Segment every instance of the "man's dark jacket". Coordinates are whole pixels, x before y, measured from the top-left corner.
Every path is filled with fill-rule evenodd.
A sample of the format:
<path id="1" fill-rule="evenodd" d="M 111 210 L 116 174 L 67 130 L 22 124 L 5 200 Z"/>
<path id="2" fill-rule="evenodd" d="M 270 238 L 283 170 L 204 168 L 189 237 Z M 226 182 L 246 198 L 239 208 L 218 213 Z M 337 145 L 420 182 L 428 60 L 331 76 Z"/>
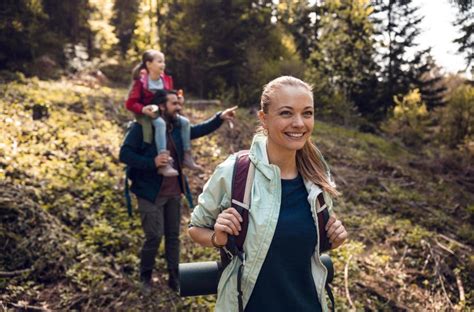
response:
<path id="1" fill-rule="evenodd" d="M 157 155 L 157 150 L 153 139 L 152 144 L 145 143 L 143 140 L 142 126 L 135 121 L 130 128 L 121 147 L 119 157 L 120 161 L 127 165 L 127 176 L 132 182 L 130 190 L 137 196 L 154 203 L 161 187 L 163 176 L 158 174 L 154 159 Z M 175 146 L 178 157 L 178 168 L 181 191 L 187 195 L 188 200 L 190 200 L 189 189 L 184 177 L 181 166 L 184 154 L 179 121 L 178 119 L 172 126 L 171 134 L 167 135 L 168 140 L 171 139 Z M 223 123 L 220 117 L 221 113 L 217 113 L 214 117 L 202 123 L 191 126 L 191 140 L 207 135 L 218 129 Z"/>

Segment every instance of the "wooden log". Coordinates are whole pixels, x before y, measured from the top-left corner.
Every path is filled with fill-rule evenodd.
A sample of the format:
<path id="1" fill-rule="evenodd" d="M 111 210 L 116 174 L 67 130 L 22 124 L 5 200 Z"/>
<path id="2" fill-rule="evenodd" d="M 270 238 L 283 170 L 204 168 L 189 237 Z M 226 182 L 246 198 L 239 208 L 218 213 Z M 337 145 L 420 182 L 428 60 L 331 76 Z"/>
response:
<path id="1" fill-rule="evenodd" d="M 186 100 L 185 102 L 185 106 L 190 106 L 197 109 L 203 109 L 209 106 L 221 106 L 222 104 L 220 100 L 208 100 L 199 99 L 195 100 Z"/>
<path id="2" fill-rule="evenodd" d="M 31 267 L 30 269 L 26 269 L 13 271 L 9 272 L 7 271 L 0 271 L 0 277 L 4 278 L 7 277 L 12 277 L 26 273 L 30 273 L 32 271 Z"/>

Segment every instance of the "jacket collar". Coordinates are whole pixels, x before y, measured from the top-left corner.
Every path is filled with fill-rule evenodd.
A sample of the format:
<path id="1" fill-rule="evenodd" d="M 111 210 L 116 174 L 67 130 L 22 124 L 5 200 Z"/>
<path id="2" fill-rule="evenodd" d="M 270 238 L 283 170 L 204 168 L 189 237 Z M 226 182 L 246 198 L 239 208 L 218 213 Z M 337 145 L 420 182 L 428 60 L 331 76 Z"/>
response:
<path id="1" fill-rule="evenodd" d="M 249 155 L 250 160 L 252 161 L 255 166 L 266 178 L 270 180 L 274 177 L 275 171 L 276 166 L 269 163 L 266 145 L 267 145 L 267 137 L 262 134 L 256 134 L 253 139 L 250 150 Z"/>
<path id="2" fill-rule="evenodd" d="M 143 68 L 140 72 L 140 78 L 139 78 L 141 82 L 144 87 L 144 88 L 148 90 L 148 72 L 144 69 Z M 163 82 L 165 87 L 165 89 L 169 89 L 169 86 L 167 85 L 165 85 L 167 82 L 165 78 L 165 74 L 163 72 L 160 76 Z"/>
<path id="3" fill-rule="evenodd" d="M 275 173 L 275 167 L 278 173 L 280 169 L 276 166 L 269 163 L 267 151 L 267 137 L 264 135 L 259 133 L 254 136 L 249 153 L 249 157 L 255 166 L 266 178 L 270 180 L 274 177 Z M 309 180 L 304 179 L 304 183 L 309 195 L 316 196 L 322 191 L 320 187 Z"/>

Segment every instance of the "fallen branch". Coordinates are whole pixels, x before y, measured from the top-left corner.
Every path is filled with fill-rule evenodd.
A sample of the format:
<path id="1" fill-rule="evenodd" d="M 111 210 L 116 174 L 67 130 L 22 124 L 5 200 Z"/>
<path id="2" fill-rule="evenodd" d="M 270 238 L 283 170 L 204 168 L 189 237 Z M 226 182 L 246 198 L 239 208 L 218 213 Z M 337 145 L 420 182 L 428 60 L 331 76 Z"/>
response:
<path id="1" fill-rule="evenodd" d="M 365 274 L 361 274 L 361 279 L 358 281 L 356 281 L 356 284 L 366 289 L 374 294 L 379 297 L 386 300 L 386 304 L 389 304 L 391 307 L 401 311 L 408 311 L 409 309 L 403 303 L 396 300 L 397 299 L 385 292 L 391 289 L 390 285 L 381 285 L 380 280 L 374 280 L 372 277 Z"/>
<path id="2" fill-rule="evenodd" d="M 452 308 L 453 308 L 453 304 L 448 295 L 439 269 L 439 264 L 438 260 L 437 260 L 429 242 L 422 240 L 422 243 L 426 244 L 428 247 L 433 259 L 435 263 L 435 272 L 439 280 L 445 297 L 451 307 Z"/>
<path id="3" fill-rule="evenodd" d="M 102 268 L 102 271 L 111 277 L 115 279 L 119 279 L 122 277 L 111 270 L 112 269 L 105 267 L 107 268 Z"/>
<path id="4" fill-rule="evenodd" d="M 454 251 L 453 251 L 446 246 L 442 244 L 436 239 L 435 240 L 436 244 L 442 249 L 453 255 L 455 255 Z"/>
<path id="5" fill-rule="evenodd" d="M 390 193 L 390 189 L 383 183 L 384 182 L 378 181 L 380 186 L 384 189 L 385 192 Z"/>
<path id="6" fill-rule="evenodd" d="M 337 180 L 341 182 L 342 182 L 343 185 L 348 185 L 348 183 L 338 172 L 335 168 L 333 168 L 331 169 L 332 173 Z"/>
<path id="7" fill-rule="evenodd" d="M 88 299 L 88 297 L 84 295 L 80 295 L 72 301 L 68 306 L 68 310 L 72 310 L 74 308 L 78 308 L 81 306 L 78 306 L 80 303 L 87 299 Z"/>
<path id="8" fill-rule="evenodd" d="M 408 246 L 405 246 L 402 256 L 399 262 L 397 263 L 396 268 L 396 269 L 400 269 L 400 268 L 402 265 L 406 256 L 407 250 L 408 250 Z"/>
<path id="9" fill-rule="evenodd" d="M 19 275 L 26 273 L 28 273 L 32 271 L 32 268 L 27 269 L 19 270 L 9 272 L 5 271 L 0 271 L 0 277 L 3 278 L 7 277 L 11 277 Z"/>
<path id="10" fill-rule="evenodd" d="M 211 106 L 221 106 L 221 101 L 219 100 L 187 100 L 185 104 L 185 105 L 189 105 L 189 106 L 201 108 Z"/>
<path id="11" fill-rule="evenodd" d="M 442 234 L 438 234 L 438 237 L 442 238 L 452 243 L 453 243 L 458 246 L 468 250 L 469 251 L 471 251 L 471 249 L 470 247 L 455 240 Z"/>
<path id="12" fill-rule="evenodd" d="M 345 283 L 345 287 L 346 297 L 352 309 L 355 311 L 355 307 L 351 299 L 350 293 L 349 290 L 348 275 L 348 271 L 349 265 L 353 255 L 351 254 L 348 259 L 345 265 L 344 274 Z"/>
<path id="13" fill-rule="evenodd" d="M 457 285 L 459 290 L 460 303 L 464 303 L 465 301 L 465 293 L 462 282 L 459 272 L 456 270 L 454 270 L 454 274 L 456 278 Z"/>
<path id="14" fill-rule="evenodd" d="M 427 265 L 431 256 L 431 254 L 428 254 L 428 255 L 424 263 L 422 270 L 421 270 L 422 272 L 425 271 Z"/>
<path id="15" fill-rule="evenodd" d="M 25 304 L 19 304 L 11 303 L 7 303 L 7 305 L 10 305 L 14 307 L 15 308 L 28 311 L 52 311 L 46 308 L 34 306 L 29 305 Z"/>

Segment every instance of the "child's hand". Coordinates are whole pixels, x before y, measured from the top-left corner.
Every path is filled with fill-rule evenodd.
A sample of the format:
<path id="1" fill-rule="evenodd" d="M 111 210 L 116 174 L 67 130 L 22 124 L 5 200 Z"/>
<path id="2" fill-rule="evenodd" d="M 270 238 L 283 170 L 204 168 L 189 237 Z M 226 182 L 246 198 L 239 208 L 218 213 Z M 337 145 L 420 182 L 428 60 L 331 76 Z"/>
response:
<path id="1" fill-rule="evenodd" d="M 152 118 L 156 118 L 157 116 L 157 106 L 155 105 L 146 105 L 148 106 L 144 106 L 142 110 L 142 114 L 146 115 Z"/>

